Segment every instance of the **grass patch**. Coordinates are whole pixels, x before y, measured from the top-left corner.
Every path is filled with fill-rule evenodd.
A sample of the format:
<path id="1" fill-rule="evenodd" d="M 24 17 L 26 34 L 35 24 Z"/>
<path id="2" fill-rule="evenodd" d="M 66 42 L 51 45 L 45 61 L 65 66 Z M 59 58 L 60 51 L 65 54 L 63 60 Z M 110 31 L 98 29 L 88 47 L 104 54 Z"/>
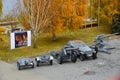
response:
<path id="1" fill-rule="evenodd" d="M 78 30 L 78 31 L 71 32 L 67 31 L 63 33 L 59 34 L 57 34 L 57 39 L 56 41 L 52 41 L 51 39 L 51 35 L 49 34 L 40 34 L 37 39 L 37 48 L 33 48 L 33 46 L 29 47 L 25 47 L 12 50 L 10 50 L 10 42 L 9 35 L 4 35 L 3 40 L 4 41 L 0 41 L 0 59 L 8 62 L 15 61 L 19 58 L 26 57 L 32 57 L 43 54 L 47 53 L 53 50 L 59 50 L 70 40 L 81 40 L 87 43 L 87 44 L 91 44 L 96 36 L 100 34 L 106 34 L 110 33 L 110 29 L 101 27 L 99 29 L 95 27 L 91 29 L 90 28 Z"/>

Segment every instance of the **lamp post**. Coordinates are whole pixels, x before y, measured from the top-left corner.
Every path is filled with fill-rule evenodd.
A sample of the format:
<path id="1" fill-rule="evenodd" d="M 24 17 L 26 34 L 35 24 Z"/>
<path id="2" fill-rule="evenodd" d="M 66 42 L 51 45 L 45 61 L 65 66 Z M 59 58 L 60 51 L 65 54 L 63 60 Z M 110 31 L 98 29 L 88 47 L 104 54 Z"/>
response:
<path id="1" fill-rule="evenodd" d="M 84 37 L 87 42 L 86 37 L 86 22 L 87 18 L 86 15 L 87 9 L 85 8 L 87 8 L 85 4 L 84 14 L 85 12 L 84 23 L 85 29 L 84 27 L 85 31 L 84 29 L 85 33 L 84 31 Z"/>
<path id="2" fill-rule="evenodd" d="M 90 11 L 91 19 L 90 17 L 91 27 L 91 36 L 90 43 L 92 40 L 92 21 L 93 23 L 92 18 L 92 1 L 94 0 L 90 0 Z"/>
<path id="3" fill-rule="evenodd" d="M 98 0 L 98 29 L 100 26 L 100 0 Z"/>

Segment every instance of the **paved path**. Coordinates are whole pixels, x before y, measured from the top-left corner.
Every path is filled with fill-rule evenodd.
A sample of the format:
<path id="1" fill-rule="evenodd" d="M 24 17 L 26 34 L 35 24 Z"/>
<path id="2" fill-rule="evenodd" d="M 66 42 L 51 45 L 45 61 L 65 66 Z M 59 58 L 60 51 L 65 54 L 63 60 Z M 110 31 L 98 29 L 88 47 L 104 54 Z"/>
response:
<path id="1" fill-rule="evenodd" d="M 57 64 L 56 60 L 55 62 L 54 60 L 53 66 L 45 65 L 38 67 L 33 68 L 35 69 L 30 69 L 20 70 L 22 71 L 17 70 L 16 63 L 9 64 L 4 62 L 0 61 L 0 80 L 107 80 L 108 78 L 118 74 L 120 74 L 120 39 L 115 39 L 107 42 L 111 44 L 118 48 L 111 51 L 113 53 L 110 55 L 103 53 L 98 53 L 98 59 L 94 60 L 90 59 L 85 61 L 81 61 L 78 59 L 76 63 L 68 62 L 66 62 L 61 65 Z"/>
<path id="2" fill-rule="evenodd" d="M 47 79 L 41 75 L 39 76 L 34 75 L 34 77 L 31 73 L 20 71 L 17 70 L 16 66 L 15 66 L 11 64 L 10 64 L 0 61 L 0 80 L 49 80 Z"/>

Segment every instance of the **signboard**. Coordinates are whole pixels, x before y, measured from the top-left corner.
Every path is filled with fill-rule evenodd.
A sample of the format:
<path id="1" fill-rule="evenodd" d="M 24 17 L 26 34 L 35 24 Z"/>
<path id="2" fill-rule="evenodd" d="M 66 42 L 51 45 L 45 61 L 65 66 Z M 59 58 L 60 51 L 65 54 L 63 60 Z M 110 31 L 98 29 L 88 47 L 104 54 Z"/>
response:
<path id="1" fill-rule="evenodd" d="M 10 40 L 11 44 L 11 49 L 19 48 L 20 47 L 31 46 L 31 31 L 28 31 L 24 32 L 15 32 L 10 34 L 10 39 L 11 41 Z"/>

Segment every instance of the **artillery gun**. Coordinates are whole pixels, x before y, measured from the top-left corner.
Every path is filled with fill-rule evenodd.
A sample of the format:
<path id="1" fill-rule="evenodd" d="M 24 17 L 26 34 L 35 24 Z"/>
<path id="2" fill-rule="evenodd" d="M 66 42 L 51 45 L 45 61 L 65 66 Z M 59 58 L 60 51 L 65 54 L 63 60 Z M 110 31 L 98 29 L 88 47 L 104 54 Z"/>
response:
<path id="1" fill-rule="evenodd" d="M 98 48 L 99 53 L 100 52 L 104 52 L 110 54 L 112 53 L 108 50 L 114 49 L 116 48 L 107 43 L 105 43 L 104 39 L 105 41 L 105 39 L 118 34 L 119 33 L 113 33 L 115 34 L 110 34 L 106 35 L 102 34 L 97 36 L 94 41 L 95 44 Z"/>
<path id="2" fill-rule="evenodd" d="M 41 65 L 39 64 L 43 64 L 46 63 L 52 65 L 53 63 L 53 57 L 49 55 L 41 55 L 43 56 L 38 56 L 35 58 L 36 64 L 37 67 Z"/>
<path id="3" fill-rule="evenodd" d="M 28 67 L 34 68 L 34 62 L 29 58 L 22 58 L 18 60 L 17 63 L 18 70 L 20 70 L 24 68 L 30 68 Z"/>

